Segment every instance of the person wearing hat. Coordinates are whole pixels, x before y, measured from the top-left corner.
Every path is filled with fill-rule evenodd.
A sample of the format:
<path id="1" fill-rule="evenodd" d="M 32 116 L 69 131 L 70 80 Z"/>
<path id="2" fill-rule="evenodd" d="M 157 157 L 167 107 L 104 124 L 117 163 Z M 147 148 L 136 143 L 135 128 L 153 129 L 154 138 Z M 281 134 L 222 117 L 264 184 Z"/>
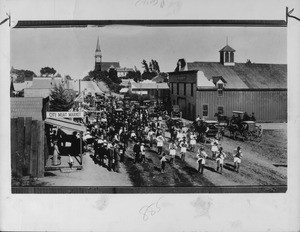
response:
<path id="1" fill-rule="evenodd" d="M 194 152 L 195 150 L 196 140 L 196 136 L 194 132 L 191 132 L 190 135 L 190 148 L 191 152 Z"/>
<path id="2" fill-rule="evenodd" d="M 169 149 L 171 158 L 170 161 L 171 165 L 174 165 L 175 161 L 176 151 L 177 147 L 173 140 L 172 139 L 169 145 Z"/>
<path id="3" fill-rule="evenodd" d="M 203 172 L 206 160 L 205 160 L 207 156 L 208 156 L 206 152 L 205 152 L 203 147 L 201 147 L 198 151 L 197 156 L 198 160 L 197 158 L 198 166 L 198 173 L 199 171 L 202 175 L 203 173 Z"/>
<path id="4" fill-rule="evenodd" d="M 146 159 L 145 158 L 145 150 L 144 143 L 141 143 L 140 149 L 141 153 L 141 162 L 144 163 L 145 163 Z"/>
<path id="5" fill-rule="evenodd" d="M 223 167 L 224 161 L 225 157 L 226 159 L 226 155 L 223 151 L 223 147 L 220 147 L 218 153 L 217 160 L 216 158 L 217 166 L 217 171 L 218 173 L 220 168 L 220 174 L 222 174 Z"/>
<path id="6" fill-rule="evenodd" d="M 165 141 L 164 137 L 160 134 L 162 133 L 159 133 L 156 139 L 157 143 L 157 147 L 158 151 L 157 151 L 159 155 L 161 155 L 164 141 Z"/>
<path id="7" fill-rule="evenodd" d="M 241 158 L 243 155 L 241 151 L 241 148 L 238 146 L 236 150 L 236 152 L 234 156 L 234 167 L 237 173 L 238 171 L 239 173 L 239 170 L 241 162 Z"/>
<path id="8" fill-rule="evenodd" d="M 185 161 L 185 157 L 187 150 L 188 144 L 185 137 L 183 137 L 183 140 L 180 144 L 181 151 L 180 149 L 181 156 L 181 160 L 184 161 Z"/>

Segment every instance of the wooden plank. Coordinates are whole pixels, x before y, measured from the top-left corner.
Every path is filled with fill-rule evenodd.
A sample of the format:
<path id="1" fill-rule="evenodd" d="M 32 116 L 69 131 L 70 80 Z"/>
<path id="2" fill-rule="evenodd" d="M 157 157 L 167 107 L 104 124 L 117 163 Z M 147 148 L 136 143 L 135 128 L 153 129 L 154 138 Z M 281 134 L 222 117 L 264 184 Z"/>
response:
<path id="1" fill-rule="evenodd" d="M 31 143 L 31 124 L 32 118 L 30 117 L 26 117 L 25 120 L 25 161 L 27 169 L 27 174 L 29 174 L 30 164 L 29 166 L 30 160 Z"/>
<path id="2" fill-rule="evenodd" d="M 38 146 L 37 166 L 37 177 L 44 177 L 44 142 L 44 122 L 42 121 L 38 121 L 38 132 L 37 136 L 38 140 L 37 144 Z"/>
<path id="3" fill-rule="evenodd" d="M 17 138 L 17 118 L 12 118 L 11 121 L 11 171 L 13 175 L 15 175 L 17 170 L 17 166 L 16 168 L 17 163 L 16 159 L 17 143 L 18 145 Z"/>
<path id="4" fill-rule="evenodd" d="M 17 149 L 17 174 L 18 176 L 22 176 L 22 167 L 24 164 L 25 140 L 25 135 L 24 118 L 22 117 L 20 118 L 18 118 L 17 125 L 17 136 L 18 140 Z"/>
<path id="5" fill-rule="evenodd" d="M 37 131 L 37 121 L 33 120 L 31 124 L 31 144 L 30 161 L 30 175 L 33 177 L 37 177 L 37 135 L 36 137 Z"/>

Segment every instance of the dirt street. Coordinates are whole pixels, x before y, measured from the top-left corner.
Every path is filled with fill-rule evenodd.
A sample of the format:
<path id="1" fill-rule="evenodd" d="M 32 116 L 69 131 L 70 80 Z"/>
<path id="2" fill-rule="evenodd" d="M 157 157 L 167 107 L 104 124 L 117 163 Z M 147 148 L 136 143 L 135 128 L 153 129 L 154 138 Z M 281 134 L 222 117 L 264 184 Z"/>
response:
<path id="1" fill-rule="evenodd" d="M 260 142 L 248 141 L 236 141 L 230 138 L 225 137 L 221 143 L 227 156 L 224 163 L 223 174 L 216 172 L 216 161 L 207 158 L 206 166 L 203 175 L 196 172 L 198 167 L 196 154 L 192 152 L 187 152 L 185 163 L 180 160 L 179 149 L 177 153 L 176 165 L 172 166 L 167 164 L 165 173 L 160 173 L 160 164 L 158 156 L 156 152 L 156 146 L 146 152 L 147 162 L 142 164 L 133 164 L 133 159 L 132 150 L 128 150 L 129 155 L 126 164 L 127 170 L 135 186 L 220 186 L 275 185 L 287 185 L 287 136 L 286 129 L 274 130 L 264 130 L 263 138 Z M 233 168 L 233 152 L 239 145 L 242 149 L 243 157 L 240 172 L 236 173 Z M 211 158 L 210 145 L 205 143 L 204 148 L 207 153 Z M 168 155 L 167 147 L 167 143 L 165 143 L 164 150 Z M 198 149 L 201 146 L 197 145 Z"/>
<path id="2" fill-rule="evenodd" d="M 198 167 L 196 153 L 187 151 L 185 162 L 181 161 L 178 148 L 174 167 L 167 162 L 165 173 L 161 173 L 160 166 L 160 158 L 157 153 L 156 145 L 146 150 L 146 162 L 134 164 L 134 158 L 132 148 L 134 143 L 130 143 L 129 147 L 126 152 L 125 164 L 121 164 L 121 173 L 109 172 L 106 168 L 94 163 L 92 158 L 92 153 L 87 153 L 84 157 L 84 169 L 73 172 L 65 173 L 58 171 L 47 172 L 44 178 L 39 179 L 47 186 L 238 186 L 261 185 L 287 185 L 287 131 L 286 124 L 274 126 L 270 125 L 270 129 L 264 129 L 262 140 L 260 142 L 250 141 L 236 141 L 225 136 L 221 144 L 227 156 L 224 162 L 224 167 L 222 175 L 216 171 L 217 162 L 209 158 L 206 161 L 206 166 L 202 175 L 196 171 Z M 243 157 L 239 174 L 233 170 L 233 152 L 238 146 L 242 147 Z M 197 149 L 202 145 L 209 156 L 211 157 L 210 144 L 197 144 Z M 164 147 L 164 151 L 169 154 L 167 148 L 169 143 L 165 142 Z"/>

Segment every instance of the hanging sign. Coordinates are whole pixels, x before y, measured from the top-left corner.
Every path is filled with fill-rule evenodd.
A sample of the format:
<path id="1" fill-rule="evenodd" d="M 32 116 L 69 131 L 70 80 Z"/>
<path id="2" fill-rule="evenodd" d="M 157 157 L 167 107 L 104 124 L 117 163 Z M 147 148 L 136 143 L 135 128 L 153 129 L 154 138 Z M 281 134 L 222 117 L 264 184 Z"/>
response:
<path id="1" fill-rule="evenodd" d="M 49 118 L 83 118 L 84 116 L 84 112 L 46 112 L 46 117 Z"/>

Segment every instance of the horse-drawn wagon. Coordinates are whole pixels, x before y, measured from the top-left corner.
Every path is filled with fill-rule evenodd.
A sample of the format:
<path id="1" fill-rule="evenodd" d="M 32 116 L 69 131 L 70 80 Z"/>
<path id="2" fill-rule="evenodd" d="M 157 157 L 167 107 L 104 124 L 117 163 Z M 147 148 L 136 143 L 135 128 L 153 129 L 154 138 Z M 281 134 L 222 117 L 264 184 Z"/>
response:
<path id="1" fill-rule="evenodd" d="M 219 124 L 223 129 L 225 135 L 229 134 L 229 136 L 236 140 L 239 139 L 245 141 L 245 140 L 249 140 L 260 141 L 262 134 L 263 130 L 261 125 L 257 125 L 255 121 L 247 120 L 242 120 L 245 119 L 245 112 L 239 111 L 233 111 L 233 114 L 232 118 L 226 118 L 226 123 L 222 122 L 222 125 L 219 119 L 221 117 L 218 117 Z"/>

